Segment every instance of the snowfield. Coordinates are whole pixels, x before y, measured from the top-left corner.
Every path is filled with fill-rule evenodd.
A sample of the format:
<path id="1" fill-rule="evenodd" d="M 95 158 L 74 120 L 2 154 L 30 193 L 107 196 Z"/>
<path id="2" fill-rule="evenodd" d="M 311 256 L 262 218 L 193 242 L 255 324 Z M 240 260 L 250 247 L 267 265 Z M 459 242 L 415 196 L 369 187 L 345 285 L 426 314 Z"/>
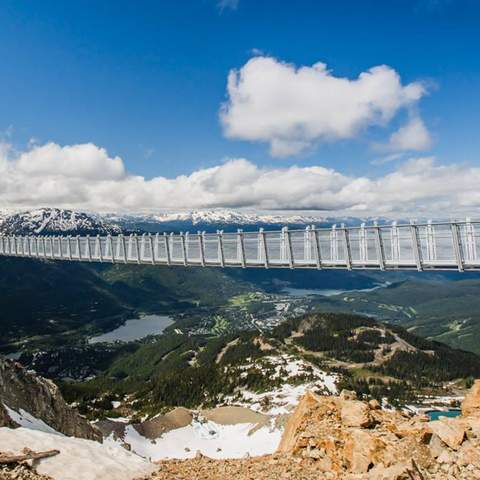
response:
<path id="1" fill-rule="evenodd" d="M 52 449 L 60 450 L 60 454 L 52 457 L 39 460 L 36 468 L 39 473 L 50 476 L 55 480 L 131 480 L 137 477 L 151 473 L 155 470 L 155 466 L 139 456 L 126 450 L 118 445 L 113 445 L 109 443 L 103 444 L 93 441 L 64 436 L 57 433 L 48 433 L 23 427 L 16 429 L 1 427 L 0 432 L 0 451 L 7 452 L 19 453 L 26 447 L 35 451 L 44 451 Z"/>
<path id="2" fill-rule="evenodd" d="M 107 443 L 101 444 L 95 441 L 68 437 L 60 433 L 22 409 L 18 412 L 4 404 L 6 410 L 9 416 L 21 428 L 12 429 L 5 427 L 0 428 L 0 452 L 20 453 L 25 447 L 35 451 L 43 451 L 53 449 L 59 450 L 61 454 L 38 461 L 37 471 L 41 474 L 49 475 L 56 480 L 130 480 L 153 471 L 154 465 L 137 455 L 128 451 L 120 446 Z"/>
<path id="3" fill-rule="evenodd" d="M 20 409 L 18 412 L 10 408 L 5 404 L 3 404 L 11 420 L 12 420 L 18 425 L 25 428 L 51 434 L 62 435 L 51 427 L 41 420 L 34 417 L 23 409 Z"/>
<path id="4" fill-rule="evenodd" d="M 273 453 L 278 447 L 283 430 L 275 426 L 273 421 L 268 425 L 259 428 L 254 424 L 243 424 L 223 425 L 210 421 L 202 421 L 194 418 L 191 425 L 181 428 L 174 429 L 153 440 L 143 437 L 130 425 L 126 427 L 124 441 L 131 446 L 133 452 L 146 458 L 156 461 L 163 459 L 183 459 L 192 458 L 199 452 L 206 456 L 217 459 L 236 458 L 242 458 L 247 455 L 256 456 Z M 104 443 L 108 445 L 118 445 L 117 441 L 111 435 Z"/>

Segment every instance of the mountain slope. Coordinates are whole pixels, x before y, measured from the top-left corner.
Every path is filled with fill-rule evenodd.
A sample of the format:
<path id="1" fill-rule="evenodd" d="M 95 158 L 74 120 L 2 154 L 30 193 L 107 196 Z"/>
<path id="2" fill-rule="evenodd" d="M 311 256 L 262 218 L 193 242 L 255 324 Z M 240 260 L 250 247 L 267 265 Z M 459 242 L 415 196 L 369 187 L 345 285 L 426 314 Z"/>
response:
<path id="1" fill-rule="evenodd" d="M 283 411 L 308 389 L 332 393 L 343 388 L 353 388 L 366 397 L 381 399 L 385 397 L 394 404 L 412 403 L 421 395 L 455 395 L 466 379 L 480 376 L 480 357 L 472 353 L 452 349 L 445 345 L 422 339 L 397 326 L 386 325 L 365 317 L 345 314 L 329 314 L 317 313 L 295 318 L 281 325 L 271 333 L 245 332 L 222 337 L 194 336 L 190 337 L 172 332 L 156 339 L 137 344 L 135 348 L 116 358 L 95 380 L 74 384 L 64 384 L 62 388 L 69 401 L 78 401 L 82 412 L 93 418 L 106 416 L 153 415 L 171 407 L 204 408 L 225 404 L 255 407 L 262 412 Z M 111 401 L 119 402 L 120 406 L 112 407 Z M 98 397 L 106 400 L 98 404 Z"/>
<path id="2" fill-rule="evenodd" d="M 460 348 L 480 353 L 480 345 L 478 341 L 480 334 L 480 280 L 473 275 L 463 274 L 462 280 L 452 281 L 435 279 L 425 280 L 421 277 L 397 283 L 388 287 L 369 292 L 348 292 L 322 300 L 322 309 L 329 311 L 336 310 L 363 313 L 387 320 L 400 325 L 421 336 L 446 343 L 456 348 Z"/>
<path id="3" fill-rule="evenodd" d="M 178 267 L 156 267 L 140 265 L 123 265 L 95 264 L 1 257 L 0 262 L 0 289 L 4 292 L 0 297 L 0 309 L 2 313 L 0 335 L 0 345 L 38 335 L 49 336 L 52 342 L 62 344 L 67 341 L 66 334 L 73 337 L 77 335 L 87 336 L 99 331 L 106 331 L 122 324 L 126 318 L 137 312 L 184 310 L 199 305 L 214 305 L 226 301 L 229 297 L 246 289 L 244 285 L 227 277 L 219 269 L 190 269 Z"/>

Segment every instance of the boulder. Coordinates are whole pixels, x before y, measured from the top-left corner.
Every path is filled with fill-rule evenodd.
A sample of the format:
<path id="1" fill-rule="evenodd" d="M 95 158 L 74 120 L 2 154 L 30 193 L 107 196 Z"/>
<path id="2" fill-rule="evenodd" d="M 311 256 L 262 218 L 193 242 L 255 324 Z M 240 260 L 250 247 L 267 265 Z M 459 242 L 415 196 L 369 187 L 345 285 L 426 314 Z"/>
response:
<path id="1" fill-rule="evenodd" d="M 344 456 L 350 466 L 349 470 L 353 473 L 366 473 L 374 465 L 379 462 L 380 456 L 384 448 L 384 443 L 367 430 L 356 429 L 351 431 L 351 432 L 345 443 L 344 450 Z"/>
<path id="2" fill-rule="evenodd" d="M 288 420 L 277 451 L 283 453 L 292 453 L 296 447 L 298 441 L 302 433 L 302 425 L 310 412 L 321 400 L 321 398 L 312 392 L 308 391 L 302 398 L 295 410 Z"/>
<path id="3" fill-rule="evenodd" d="M 465 397 L 465 398 L 462 404 L 462 416 L 476 415 L 480 415 L 480 379 L 476 379 L 472 387 Z"/>
<path id="4" fill-rule="evenodd" d="M 416 435 L 422 439 L 430 438 L 430 430 L 427 423 L 423 422 L 421 419 L 415 418 L 415 419 L 407 421 L 402 422 L 396 425 L 396 427 L 394 431 L 398 438 L 403 438 L 412 435 Z"/>
<path id="5" fill-rule="evenodd" d="M 440 456 L 447 447 L 447 445 L 442 441 L 438 435 L 434 434 L 433 434 L 431 438 L 429 443 L 429 447 L 430 453 L 433 458 L 436 458 Z"/>
<path id="6" fill-rule="evenodd" d="M 460 448 L 457 453 L 457 463 L 462 466 L 473 465 L 480 468 L 480 449 L 475 447 L 470 441 L 465 441 Z"/>
<path id="7" fill-rule="evenodd" d="M 471 432 L 474 437 L 480 438 L 480 416 L 468 416 L 470 417 L 466 417 L 462 418 L 462 421 L 467 425 Z"/>
<path id="8" fill-rule="evenodd" d="M 457 450 L 461 445 L 465 437 L 466 432 L 463 424 L 455 419 L 449 418 L 443 418 L 436 421 L 430 422 L 429 426 L 434 434 L 435 434 L 447 445 L 452 449 Z"/>
<path id="9" fill-rule="evenodd" d="M 345 400 L 341 402 L 341 420 L 343 425 L 349 427 L 360 427 L 364 428 L 369 427 L 372 423 L 372 418 L 370 414 L 370 409 L 367 403 L 357 400 Z"/>

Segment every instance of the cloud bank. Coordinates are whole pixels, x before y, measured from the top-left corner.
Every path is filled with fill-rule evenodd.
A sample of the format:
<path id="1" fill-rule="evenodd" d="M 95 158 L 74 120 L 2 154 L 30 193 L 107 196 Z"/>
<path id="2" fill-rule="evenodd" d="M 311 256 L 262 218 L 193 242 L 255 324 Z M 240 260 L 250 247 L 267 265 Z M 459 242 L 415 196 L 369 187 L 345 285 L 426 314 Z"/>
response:
<path id="1" fill-rule="evenodd" d="M 417 216 L 428 215 L 441 216 L 473 213 L 480 206 L 480 168 L 452 164 L 447 166 L 438 165 L 433 157 L 412 158 L 390 173 L 378 178 L 348 176 L 323 166 L 272 168 L 260 167 L 245 159 L 231 159 L 215 167 L 202 169 L 174 178 L 156 177 L 149 180 L 127 172 L 121 158 L 109 156 L 106 150 L 93 144 L 62 146 L 52 143 L 34 147 L 22 152 L 16 152 L 8 144 L 0 144 L 0 207 L 20 207 L 59 206 L 98 211 L 149 211 L 163 209 L 180 209 L 226 207 L 235 208 L 317 210 L 334 214 L 347 214 L 365 216 L 382 215 L 393 216 L 410 215 Z"/>
<path id="2" fill-rule="evenodd" d="M 220 118 L 226 137 L 269 143 L 271 155 L 280 157 L 298 154 L 319 143 L 354 138 L 363 130 L 373 126 L 386 126 L 401 109 L 411 110 L 426 93 L 425 86 L 418 81 L 403 85 L 397 72 L 386 65 L 376 66 L 362 73 L 355 79 L 335 77 L 323 62 L 297 68 L 293 65 L 281 62 L 272 57 L 258 56 L 248 61 L 241 69 L 231 71 L 228 76 L 227 91 L 228 98 L 221 109 Z M 422 120 L 418 116 L 406 126 L 407 132 L 400 130 L 391 140 L 391 147 L 400 150 L 423 150 L 430 146 L 430 138 Z"/>

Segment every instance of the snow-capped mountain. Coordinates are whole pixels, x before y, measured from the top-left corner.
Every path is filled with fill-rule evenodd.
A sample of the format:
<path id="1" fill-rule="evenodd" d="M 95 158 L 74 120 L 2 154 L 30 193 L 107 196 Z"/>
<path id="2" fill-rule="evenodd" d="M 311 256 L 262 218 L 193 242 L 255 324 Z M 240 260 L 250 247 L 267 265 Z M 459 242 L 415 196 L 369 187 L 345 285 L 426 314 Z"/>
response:
<path id="1" fill-rule="evenodd" d="M 211 209 L 209 210 L 199 210 L 175 212 L 144 214 L 119 215 L 113 214 L 107 215 L 104 217 L 110 221 L 121 223 L 139 222 L 164 224 L 177 223 L 182 223 L 194 225 L 254 225 L 265 224 L 270 225 L 305 224 L 318 223 L 324 220 L 320 217 L 285 214 L 262 214 L 224 209 Z"/>
<path id="2" fill-rule="evenodd" d="M 42 208 L 33 210 L 20 212 L 0 217 L 0 233 L 7 234 L 27 235 L 31 234 L 52 235 L 57 234 L 84 235 L 88 234 L 93 235 L 99 234 L 104 235 L 109 233 L 113 234 L 122 232 L 121 227 L 90 214 L 65 209 L 51 208 Z"/>
<path id="3" fill-rule="evenodd" d="M 255 231 L 262 227 L 268 230 L 278 230 L 283 226 L 288 226 L 292 229 L 301 229 L 308 225 L 315 225 L 319 227 L 329 227 L 334 224 L 359 225 L 364 221 L 369 222 L 373 220 L 348 217 L 322 217 L 318 214 L 313 214 L 302 212 L 292 214 L 292 212 L 250 212 L 241 210 L 219 209 L 210 209 L 206 210 L 176 211 L 153 213 L 124 214 L 118 213 L 103 214 L 102 218 L 109 222 L 113 222 L 128 230 L 154 232 L 170 232 L 203 230 L 207 232 L 213 232 L 219 229 L 227 232 L 235 231 L 238 227 L 248 231 Z"/>

